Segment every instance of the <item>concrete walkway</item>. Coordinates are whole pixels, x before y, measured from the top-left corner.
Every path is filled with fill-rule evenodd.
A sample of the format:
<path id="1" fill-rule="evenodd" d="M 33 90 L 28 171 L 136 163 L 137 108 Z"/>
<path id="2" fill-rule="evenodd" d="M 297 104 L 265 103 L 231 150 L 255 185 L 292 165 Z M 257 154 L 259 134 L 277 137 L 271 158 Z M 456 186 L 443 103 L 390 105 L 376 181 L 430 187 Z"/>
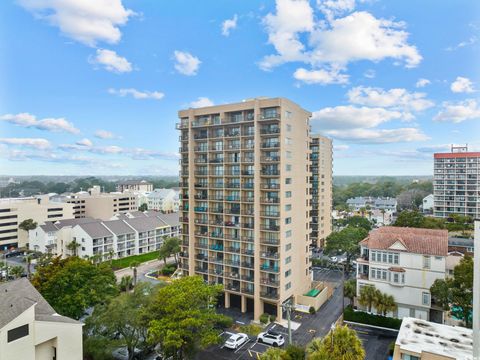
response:
<path id="1" fill-rule="evenodd" d="M 141 264 L 137 267 L 137 281 L 142 282 L 140 281 L 145 281 L 153 283 L 158 283 L 157 280 L 146 277 L 145 275 L 152 271 L 157 270 L 164 266 L 163 260 L 154 260 L 148 261 Z M 126 268 L 115 271 L 116 278 L 119 282 L 123 276 L 129 275 L 133 277 L 133 269 L 129 268 Z M 175 262 L 174 258 L 172 257 L 167 259 L 167 265 Z"/>

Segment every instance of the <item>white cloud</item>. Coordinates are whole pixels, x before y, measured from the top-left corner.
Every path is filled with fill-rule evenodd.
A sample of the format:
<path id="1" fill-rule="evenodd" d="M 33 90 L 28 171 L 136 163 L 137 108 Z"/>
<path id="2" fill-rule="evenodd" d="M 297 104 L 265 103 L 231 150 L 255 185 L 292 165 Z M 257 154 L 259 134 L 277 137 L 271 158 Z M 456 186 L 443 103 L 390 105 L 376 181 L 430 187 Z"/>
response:
<path id="1" fill-rule="evenodd" d="M 212 106 L 214 105 L 214 102 L 208 98 L 206 97 L 199 97 L 197 100 L 193 101 L 190 103 L 190 107 L 194 108 L 198 108 Z"/>
<path id="2" fill-rule="evenodd" d="M 375 78 L 376 74 L 375 70 L 371 69 L 369 69 L 364 72 L 363 76 L 370 79 Z"/>
<path id="3" fill-rule="evenodd" d="M 364 144 L 379 144 L 392 143 L 405 142 L 424 141 L 430 138 L 416 128 L 398 128 L 396 129 L 362 129 L 340 130 L 333 130 L 325 132 L 329 135 L 338 139 Z"/>
<path id="4" fill-rule="evenodd" d="M 86 138 L 82 139 L 76 142 L 76 145 L 87 147 L 91 147 L 93 146 L 93 142 L 90 140 Z"/>
<path id="5" fill-rule="evenodd" d="M 347 145 L 335 145 L 333 148 L 334 151 L 345 151 L 349 149 L 350 147 Z"/>
<path id="6" fill-rule="evenodd" d="M 108 89 L 109 94 L 117 95 L 123 97 L 130 95 L 134 98 L 137 99 L 151 99 L 160 100 L 164 97 L 164 93 L 157 91 L 140 91 L 133 88 L 125 88 L 117 89 L 112 88 Z"/>
<path id="7" fill-rule="evenodd" d="M 102 41 L 113 44 L 118 43 L 121 38 L 121 33 L 119 27 L 126 24 L 130 17 L 135 14 L 132 10 L 126 9 L 123 5 L 121 0 L 84 0 L 80 1 L 70 0 L 18 0 L 19 4 L 38 18 L 47 21 L 50 25 L 58 27 L 64 35 L 77 41 L 90 46 L 95 46 L 97 42 Z"/>
<path id="8" fill-rule="evenodd" d="M 201 62 L 198 58 L 187 52 L 177 51 L 177 49 L 174 53 L 174 57 L 176 62 L 174 66 L 177 71 L 182 74 L 189 76 L 196 75 L 198 71 Z"/>
<path id="9" fill-rule="evenodd" d="M 460 123 L 467 120 L 480 119 L 480 108 L 476 100 L 472 99 L 469 99 L 455 103 L 451 102 L 444 102 L 442 105 L 442 110 L 437 113 L 433 119 L 434 121 L 447 122 Z"/>
<path id="10" fill-rule="evenodd" d="M 331 130 L 358 128 L 372 128 L 394 119 L 401 119 L 403 115 L 400 111 L 393 111 L 381 108 L 357 107 L 349 105 L 345 106 L 329 107 L 313 112 L 311 120 L 314 126 L 320 129 L 333 129 Z"/>
<path id="11" fill-rule="evenodd" d="M 329 84 L 344 84 L 348 83 L 349 77 L 347 74 L 341 74 L 338 69 L 328 70 L 324 69 L 316 70 L 309 70 L 302 68 L 298 68 L 293 75 L 294 78 L 305 83 L 310 84 L 320 84 L 324 85 Z"/>
<path id="12" fill-rule="evenodd" d="M 350 102 L 356 104 L 377 107 L 384 107 L 407 111 L 421 111 L 434 106 L 434 102 L 425 98 L 426 94 L 425 93 L 415 92 L 411 93 L 402 88 L 396 88 L 388 90 L 384 90 L 380 88 L 358 86 L 349 90 L 347 94 Z"/>
<path id="13" fill-rule="evenodd" d="M 470 93 L 474 92 L 473 84 L 471 80 L 465 77 L 460 77 L 460 76 L 456 78 L 456 79 L 451 85 L 451 91 L 455 93 Z"/>
<path id="14" fill-rule="evenodd" d="M 419 88 L 425 87 L 425 86 L 430 84 L 431 83 L 430 80 L 424 78 L 420 78 L 420 80 L 419 78 L 415 85 L 418 89 Z"/>
<path id="15" fill-rule="evenodd" d="M 333 18 L 346 12 L 352 12 L 355 8 L 355 0 L 317 0 L 317 4 L 319 9 L 324 13 L 328 21 L 332 21 Z"/>
<path id="16" fill-rule="evenodd" d="M 96 49 L 96 56 L 88 58 L 90 63 L 103 66 L 107 70 L 111 72 L 120 73 L 131 72 L 133 68 L 131 63 L 127 59 L 123 57 L 118 55 L 115 51 L 106 49 Z"/>
<path id="17" fill-rule="evenodd" d="M 97 130 L 94 135 L 95 135 L 95 137 L 102 139 L 111 139 L 120 138 L 120 137 L 116 135 L 109 131 L 105 130 Z"/>
<path id="18" fill-rule="evenodd" d="M 20 113 L 16 114 L 7 114 L 0 116 L 0 120 L 14 124 L 21 127 L 30 128 L 35 128 L 41 130 L 56 132 L 66 132 L 74 134 L 78 134 L 80 130 L 74 127 L 72 123 L 63 118 L 46 118 L 39 120 L 35 117 L 37 116 L 27 113 Z"/>
<path id="19" fill-rule="evenodd" d="M 8 145 L 13 145 L 20 146 L 29 147 L 41 150 L 47 149 L 51 147 L 51 143 L 47 140 L 42 138 L 0 138 L 0 143 Z"/>
<path id="20" fill-rule="evenodd" d="M 222 35 L 227 37 L 230 35 L 230 31 L 236 28 L 237 26 L 237 22 L 238 18 L 237 14 L 235 14 L 232 19 L 226 19 L 226 20 L 222 22 Z"/>
<path id="21" fill-rule="evenodd" d="M 461 48 L 473 45 L 478 41 L 478 37 L 476 36 L 471 36 L 470 38 L 457 44 L 454 46 L 447 47 L 445 50 L 448 51 L 454 51 L 460 48 Z"/>

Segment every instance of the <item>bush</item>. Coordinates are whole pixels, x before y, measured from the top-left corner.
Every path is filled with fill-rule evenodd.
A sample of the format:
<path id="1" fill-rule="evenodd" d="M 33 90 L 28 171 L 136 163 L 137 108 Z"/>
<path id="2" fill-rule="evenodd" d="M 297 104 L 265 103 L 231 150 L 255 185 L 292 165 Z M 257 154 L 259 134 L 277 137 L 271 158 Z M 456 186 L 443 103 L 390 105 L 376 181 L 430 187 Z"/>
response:
<path id="1" fill-rule="evenodd" d="M 262 324 L 267 324 L 269 322 L 270 316 L 269 314 L 265 313 L 263 313 L 260 317 L 260 319 L 259 319 Z"/>
<path id="2" fill-rule="evenodd" d="M 291 360 L 304 360 L 305 358 L 305 350 L 303 347 L 296 345 L 288 345 L 285 350 L 286 352 L 286 359 Z"/>
<path id="3" fill-rule="evenodd" d="M 276 315 L 270 315 L 270 322 L 275 322 L 276 318 Z"/>
<path id="4" fill-rule="evenodd" d="M 160 273 L 165 276 L 169 276 L 173 274 L 175 271 L 176 270 L 176 266 L 172 264 L 170 264 L 165 266 L 161 269 Z"/>
<path id="5" fill-rule="evenodd" d="M 310 306 L 309 311 L 309 313 L 313 315 L 314 314 L 316 313 L 316 309 L 312 306 Z"/>
<path id="6" fill-rule="evenodd" d="M 365 312 L 355 312 L 351 306 L 346 306 L 344 313 L 344 320 L 354 322 L 371 325 L 389 328 L 396 329 L 400 329 L 402 321 L 401 319 L 392 318 L 381 316 L 369 314 Z"/>
<path id="7" fill-rule="evenodd" d="M 392 341 L 389 345 L 389 355 L 393 356 L 395 347 L 395 341 Z"/>
<path id="8" fill-rule="evenodd" d="M 243 333 L 245 333 L 250 336 L 257 336 L 263 329 L 261 326 L 253 324 L 249 324 L 251 325 L 243 325 L 239 327 L 239 331 Z"/>

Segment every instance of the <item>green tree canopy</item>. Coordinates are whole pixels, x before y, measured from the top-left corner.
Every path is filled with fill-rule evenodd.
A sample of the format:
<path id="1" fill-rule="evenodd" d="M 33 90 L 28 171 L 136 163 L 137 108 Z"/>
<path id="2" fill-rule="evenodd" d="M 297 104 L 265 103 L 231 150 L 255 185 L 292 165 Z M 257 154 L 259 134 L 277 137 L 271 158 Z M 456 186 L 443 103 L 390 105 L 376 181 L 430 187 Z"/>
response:
<path id="1" fill-rule="evenodd" d="M 345 225 L 348 225 L 353 227 L 362 228 L 368 231 L 372 230 L 372 225 L 370 221 L 366 218 L 359 216 L 354 216 L 345 220 Z"/>
<path id="2" fill-rule="evenodd" d="M 148 204 L 146 203 L 142 203 L 138 208 L 139 211 L 143 212 L 148 210 Z"/>
<path id="3" fill-rule="evenodd" d="M 36 229 L 38 224 L 32 219 L 27 219 L 23 221 L 17 226 L 21 229 L 28 232 L 28 231 Z"/>
<path id="4" fill-rule="evenodd" d="M 329 332 L 323 339 L 315 339 L 307 345 L 307 359 L 312 360 L 331 360 L 336 359 L 361 360 L 365 360 L 365 351 L 359 338 L 354 330 L 345 325 L 346 326 L 337 326 L 334 330 Z"/>
<path id="5" fill-rule="evenodd" d="M 209 345 L 221 342 L 220 332 L 217 327 L 231 326 L 231 319 L 215 312 L 216 299 L 222 291 L 222 286 L 205 284 L 202 277 L 196 276 L 190 276 L 175 280 L 170 284 L 159 290 L 149 309 L 153 319 L 150 323 L 149 330 L 149 338 L 152 343 L 161 345 L 166 355 L 179 359 L 191 356 L 196 352 L 198 348 L 203 348 Z"/>
<path id="6" fill-rule="evenodd" d="M 333 254 L 346 252 L 347 256 L 347 263 L 349 263 L 352 258 L 359 253 L 360 248 L 359 243 L 361 241 L 368 235 L 368 231 L 361 227 L 346 226 L 347 227 L 338 232 L 334 232 L 329 235 L 326 239 L 325 253 L 329 254 Z"/>
<path id="7" fill-rule="evenodd" d="M 77 257 L 71 257 L 64 259 L 55 257 L 46 262 L 37 265 L 36 272 L 32 279 L 32 283 L 42 295 L 59 314 L 78 319 L 84 314 L 85 309 L 103 302 L 110 297 L 117 294 L 116 278 L 113 272 L 109 266 L 105 264 L 95 266 L 88 261 Z"/>

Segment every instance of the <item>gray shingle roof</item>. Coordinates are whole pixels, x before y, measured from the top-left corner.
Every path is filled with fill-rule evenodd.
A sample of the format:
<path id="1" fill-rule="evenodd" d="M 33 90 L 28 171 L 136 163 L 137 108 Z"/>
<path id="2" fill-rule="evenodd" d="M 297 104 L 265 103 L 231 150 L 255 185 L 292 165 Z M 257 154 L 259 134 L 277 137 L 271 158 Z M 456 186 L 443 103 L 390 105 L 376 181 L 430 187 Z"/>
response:
<path id="1" fill-rule="evenodd" d="M 158 227 L 162 227 L 166 224 L 157 217 L 138 217 L 140 218 L 135 218 L 124 220 L 125 222 L 139 232 L 143 232 L 153 230 L 157 228 Z"/>
<path id="2" fill-rule="evenodd" d="M 56 314 L 56 312 L 26 278 L 20 279 L 0 284 L 0 329 L 31 307 L 36 304 L 35 309 L 35 319 L 39 321 L 60 322 L 76 324 L 81 324 L 81 323 L 73 319 Z"/>
<path id="3" fill-rule="evenodd" d="M 55 232 L 63 227 L 72 226 L 72 227 L 76 225 L 86 223 L 98 221 L 98 220 L 88 217 L 84 218 L 81 218 L 67 219 L 55 221 L 48 221 L 41 225 L 39 226 L 46 232 Z"/>
<path id="4" fill-rule="evenodd" d="M 135 233 L 135 230 L 133 229 L 129 226 L 122 220 L 111 220 L 109 221 L 103 221 L 103 224 L 112 232 L 117 235 L 119 235 Z"/>
<path id="5" fill-rule="evenodd" d="M 180 223 L 180 217 L 179 213 L 174 213 L 164 214 L 158 213 L 157 216 L 160 219 L 165 223 L 170 226 L 178 226 Z"/>
<path id="6" fill-rule="evenodd" d="M 102 223 L 100 220 L 95 221 L 97 222 L 93 222 L 77 225 L 80 226 L 90 237 L 95 238 L 108 237 L 113 235 Z"/>

